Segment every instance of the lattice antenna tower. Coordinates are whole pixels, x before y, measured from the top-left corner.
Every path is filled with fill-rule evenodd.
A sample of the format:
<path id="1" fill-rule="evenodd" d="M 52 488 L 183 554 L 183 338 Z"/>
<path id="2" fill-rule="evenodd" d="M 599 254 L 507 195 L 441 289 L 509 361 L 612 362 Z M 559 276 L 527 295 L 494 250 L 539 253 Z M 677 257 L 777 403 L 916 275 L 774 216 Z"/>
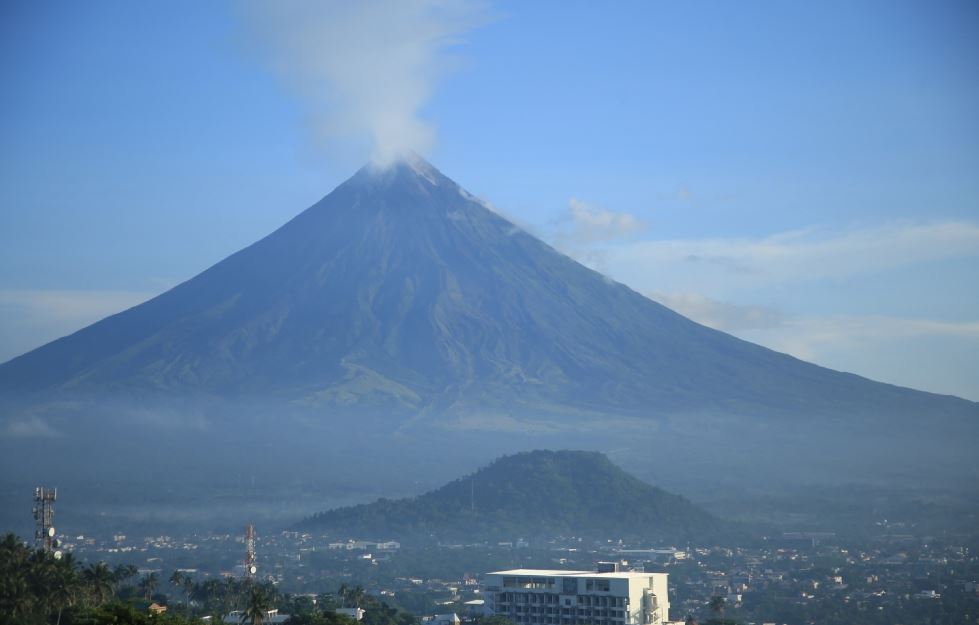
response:
<path id="1" fill-rule="evenodd" d="M 55 558 L 60 558 L 62 553 L 58 549 L 59 543 L 55 537 L 56 531 L 53 525 L 54 509 L 54 503 L 57 497 L 57 489 L 51 489 L 43 487 L 35 487 L 33 514 L 35 521 L 35 546 L 53 553 Z"/>
<path id="2" fill-rule="evenodd" d="M 245 541 L 246 553 L 244 565 L 245 565 L 245 573 L 247 578 L 253 579 L 257 572 L 255 549 L 255 539 L 254 528 L 252 524 L 247 524 L 245 531 Z"/>

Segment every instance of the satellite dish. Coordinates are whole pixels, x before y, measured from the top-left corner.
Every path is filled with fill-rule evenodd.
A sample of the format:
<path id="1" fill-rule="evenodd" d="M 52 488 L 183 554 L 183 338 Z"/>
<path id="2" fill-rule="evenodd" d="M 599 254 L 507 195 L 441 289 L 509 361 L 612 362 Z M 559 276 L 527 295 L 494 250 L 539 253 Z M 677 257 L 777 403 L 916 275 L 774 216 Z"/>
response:
<path id="1" fill-rule="evenodd" d="M 257 572 L 257 567 L 253 565 L 249 567 L 249 573 L 253 575 Z"/>
<path id="2" fill-rule="evenodd" d="M 49 537 L 53 537 L 55 534 L 55 528 L 53 527 L 49 527 L 47 531 Z"/>
<path id="3" fill-rule="evenodd" d="M 60 560 L 62 557 L 62 553 L 60 550 L 56 550 L 53 554 L 53 556 L 56 560 Z"/>

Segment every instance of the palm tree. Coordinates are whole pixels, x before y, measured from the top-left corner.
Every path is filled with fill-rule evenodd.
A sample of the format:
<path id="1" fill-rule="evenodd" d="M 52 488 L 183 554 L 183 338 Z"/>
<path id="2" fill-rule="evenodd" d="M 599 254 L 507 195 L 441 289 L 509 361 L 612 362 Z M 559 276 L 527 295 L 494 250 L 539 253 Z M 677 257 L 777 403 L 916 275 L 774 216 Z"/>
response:
<path id="1" fill-rule="evenodd" d="M 55 574 L 56 562 L 47 551 L 40 549 L 28 551 L 29 555 L 24 566 L 25 573 L 30 595 L 37 605 L 30 608 L 36 612 L 38 607 L 42 613 L 46 612 L 45 608 L 49 598 L 48 595 L 52 586 L 51 582 Z"/>
<path id="2" fill-rule="evenodd" d="M 349 587 L 344 583 L 338 587 L 337 595 L 340 601 L 340 608 L 347 608 L 346 602 L 349 592 Z"/>
<path id="3" fill-rule="evenodd" d="M 234 609 L 238 609 L 243 599 L 247 588 L 250 588 L 251 581 L 244 581 L 233 578 L 229 578 L 227 582 L 226 599 Z"/>
<path id="4" fill-rule="evenodd" d="M 726 601 L 724 597 L 718 596 L 714 596 L 710 601 L 709 606 L 710 610 L 717 616 L 719 620 L 723 618 L 726 605 Z"/>
<path id="5" fill-rule="evenodd" d="M 242 614 L 241 621 L 243 624 L 247 622 L 251 625 L 262 625 L 270 608 L 270 602 L 264 590 L 260 587 L 252 587 L 250 591 L 250 595 L 248 599 L 248 604 Z"/>
<path id="6" fill-rule="evenodd" d="M 188 618 L 190 617 L 191 605 L 191 597 L 195 589 L 195 584 L 192 577 L 189 575 L 185 575 L 183 581 L 183 588 L 186 599 L 186 609 Z"/>
<path id="7" fill-rule="evenodd" d="M 231 611 L 232 607 L 230 596 L 229 582 L 223 580 L 209 579 L 195 585 L 191 596 L 208 612 L 216 612 L 226 613 Z"/>
<path id="8" fill-rule="evenodd" d="M 183 577 L 183 573 L 179 570 L 174 570 L 168 580 L 172 585 L 177 586 L 182 585 Z"/>
<path id="9" fill-rule="evenodd" d="M 316 598 L 316 603 L 322 611 L 329 612 L 333 612 L 338 605 L 334 596 L 326 593 L 319 593 Z"/>
<path id="10" fill-rule="evenodd" d="M 140 592 L 141 591 L 146 599 L 151 599 L 154 591 L 155 591 L 158 584 L 158 576 L 155 572 L 144 576 L 139 583 Z"/>
<path id="11" fill-rule="evenodd" d="M 114 582 L 116 587 L 117 595 L 121 589 L 126 588 L 132 595 L 133 585 L 130 580 L 138 575 L 138 570 L 135 565 L 130 564 L 126 565 L 118 565 L 113 572 Z"/>
<path id="12" fill-rule="evenodd" d="M 74 605 L 81 589 L 81 585 L 72 554 L 67 552 L 63 558 L 52 581 L 50 597 L 52 603 L 52 607 L 57 606 L 57 619 L 56 624 L 60 625 L 63 609 Z"/>
<path id="13" fill-rule="evenodd" d="M 174 570 L 168 580 L 170 584 L 177 588 L 182 588 L 184 577 L 182 572 L 178 570 Z"/>
<path id="14" fill-rule="evenodd" d="M 9 614 L 11 623 L 22 622 L 28 622 L 34 608 L 34 598 L 26 579 L 22 575 L 15 578 L 5 580 L 4 597 L 0 597 L 0 608 Z"/>
<path id="15" fill-rule="evenodd" d="M 87 586 L 90 593 L 95 601 L 96 605 L 101 605 L 105 603 L 114 595 L 113 580 L 113 574 L 104 562 L 99 562 L 86 568 L 83 572 L 83 578 Z"/>
<path id="16" fill-rule="evenodd" d="M 34 594 L 31 579 L 39 569 L 30 559 L 31 550 L 12 533 L 7 533 L 0 544 L 0 579 L 3 583 L 0 595 L 0 614 L 8 614 L 10 622 L 30 622 L 34 608 Z"/>
<path id="17" fill-rule="evenodd" d="M 363 587 L 358 585 L 348 591 L 348 597 L 352 605 L 350 606 L 355 608 L 360 607 L 366 597 L 366 593 Z"/>

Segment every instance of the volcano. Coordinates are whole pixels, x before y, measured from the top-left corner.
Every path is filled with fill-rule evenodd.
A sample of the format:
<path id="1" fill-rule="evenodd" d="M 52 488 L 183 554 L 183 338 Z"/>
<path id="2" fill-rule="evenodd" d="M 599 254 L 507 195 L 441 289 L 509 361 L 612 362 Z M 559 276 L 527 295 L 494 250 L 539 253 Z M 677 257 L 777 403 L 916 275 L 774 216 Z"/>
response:
<path id="1" fill-rule="evenodd" d="M 383 431 L 426 437 L 431 432 L 494 436 L 509 441 L 486 454 L 519 450 L 527 436 L 601 436 L 640 440 L 638 455 L 677 444 L 720 448 L 753 454 L 770 453 L 792 439 L 805 445 L 805 456 L 835 465 L 884 451 L 891 466 L 904 462 L 961 470 L 978 438 L 979 404 L 881 383 L 820 367 L 702 326 L 563 255 L 510 222 L 420 158 L 411 157 L 383 170 L 368 166 L 275 232 L 161 295 L 0 365 L 0 393 L 8 437 L 18 424 L 43 422 L 43 428 L 70 433 L 113 412 L 126 417 L 150 406 L 178 403 L 209 417 L 204 430 L 214 437 L 249 408 L 344 432 L 370 422 L 384 422 Z"/>

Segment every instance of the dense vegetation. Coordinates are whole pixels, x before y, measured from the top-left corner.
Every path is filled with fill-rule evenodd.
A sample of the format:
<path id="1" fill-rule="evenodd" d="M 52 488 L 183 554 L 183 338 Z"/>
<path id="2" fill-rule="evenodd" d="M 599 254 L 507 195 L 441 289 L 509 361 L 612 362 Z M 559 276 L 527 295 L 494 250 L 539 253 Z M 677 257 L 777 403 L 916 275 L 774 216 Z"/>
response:
<path id="1" fill-rule="evenodd" d="M 136 576 L 136 567 L 120 567 L 113 570 L 102 562 L 82 567 L 69 552 L 59 559 L 53 553 L 43 550 L 32 550 L 12 534 L 6 534 L 0 542 L 0 625 L 28 625 L 50 623 L 80 624 L 113 622 L 130 623 L 142 623 L 152 595 L 158 583 L 156 576 L 147 576 L 134 585 L 126 586 L 134 597 L 141 592 L 145 600 L 126 605 L 118 603 L 118 589 Z M 179 617 L 167 616 L 155 621 L 162 623 L 180 623 Z"/>
<path id="2" fill-rule="evenodd" d="M 475 473 L 418 497 L 394 500 L 382 499 L 370 504 L 340 508 L 315 515 L 302 523 L 303 528 L 359 536 L 468 541 L 564 536 L 608 538 L 680 539 L 695 535 L 700 538 L 724 530 L 724 524 L 684 498 L 652 486 L 623 471 L 601 453 L 574 451 L 534 451 L 504 457 Z"/>
<path id="3" fill-rule="evenodd" d="M 229 578 L 198 581 L 176 570 L 165 581 L 153 572 L 139 577 L 136 567 L 130 565 L 111 568 L 102 562 L 81 566 L 70 552 L 58 559 L 49 551 L 29 548 L 13 534 L 6 534 L 0 541 L 0 625 L 186 625 L 199 622 L 200 616 L 211 616 L 217 624 L 232 610 L 240 610 L 242 623 L 261 624 L 267 610 L 276 607 L 280 614 L 290 614 L 289 625 L 358 625 L 351 618 L 334 613 L 338 605 L 357 606 L 366 610 L 360 625 L 414 625 L 415 618 L 366 594 L 361 587 L 341 586 L 336 596 L 322 595 L 315 598 L 282 594 L 271 584 Z M 154 603 L 167 607 L 164 613 L 154 613 L 149 607 Z"/>

